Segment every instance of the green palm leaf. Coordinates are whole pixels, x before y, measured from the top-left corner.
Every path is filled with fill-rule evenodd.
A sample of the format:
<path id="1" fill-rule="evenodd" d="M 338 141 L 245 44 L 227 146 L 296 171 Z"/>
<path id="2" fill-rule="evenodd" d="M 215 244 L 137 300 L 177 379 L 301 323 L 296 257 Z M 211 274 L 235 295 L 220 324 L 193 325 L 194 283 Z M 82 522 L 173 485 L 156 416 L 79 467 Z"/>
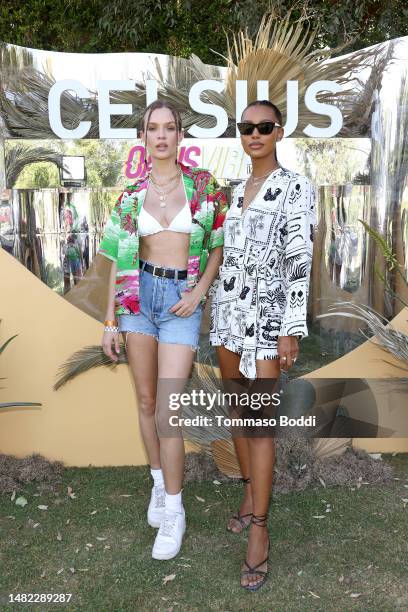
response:
<path id="1" fill-rule="evenodd" d="M 8 339 L 1 347 L 0 345 L 0 354 L 1 354 L 12 340 L 17 337 L 18 334 L 16 334 Z"/>
<path id="2" fill-rule="evenodd" d="M 26 406 L 24 407 L 33 406 L 39 406 L 43 405 L 39 403 L 27 402 L 9 402 L 5 403 L 0 403 L 0 408 L 4 408 L 20 406 Z M 6 348 L 14 338 L 16 338 L 18 334 L 15 334 L 15 335 L 11 337 L 5 342 L 0 347 L 0 354 L 2 354 Z M 3 376 L 0 380 L 4 380 Z"/>
<path id="3" fill-rule="evenodd" d="M 389 271 L 396 271 L 396 272 L 402 280 L 404 284 L 408 287 L 408 278 L 405 273 L 403 266 L 399 263 L 397 255 L 393 252 L 391 247 L 384 237 L 367 223 L 363 219 L 358 219 L 363 225 L 367 232 L 373 239 L 378 246 L 384 258 Z M 399 295 L 395 292 L 385 274 L 382 273 L 377 264 L 375 264 L 374 268 L 376 276 L 385 284 L 385 291 L 392 297 L 399 301 L 403 306 L 407 307 L 408 303 Z"/>
<path id="4" fill-rule="evenodd" d="M 369 235 L 373 238 L 380 248 L 380 249 L 386 260 L 390 270 L 401 267 L 399 263 L 396 255 L 392 252 L 391 248 L 388 244 L 384 237 L 379 234 L 375 229 L 371 227 L 368 223 L 361 219 L 359 219 Z"/>
<path id="5" fill-rule="evenodd" d="M 75 377 L 96 367 L 105 366 L 113 368 L 117 365 L 128 363 L 126 352 L 122 344 L 120 347 L 120 352 L 118 356 L 118 362 L 114 362 L 104 354 L 102 347 L 97 345 L 93 345 L 84 348 L 71 355 L 66 362 L 61 365 L 57 374 L 57 380 L 53 387 L 56 391 Z"/>
<path id="6" fill-rule="evenodd" d="M 26 407 L 33 406 L 39 406 L 43 405 L 41 403 L 29 402 L 13 402 L 9 403 L 0 403 L 0 408 L 16 407 L 20 407 L 22 406 Z"/>

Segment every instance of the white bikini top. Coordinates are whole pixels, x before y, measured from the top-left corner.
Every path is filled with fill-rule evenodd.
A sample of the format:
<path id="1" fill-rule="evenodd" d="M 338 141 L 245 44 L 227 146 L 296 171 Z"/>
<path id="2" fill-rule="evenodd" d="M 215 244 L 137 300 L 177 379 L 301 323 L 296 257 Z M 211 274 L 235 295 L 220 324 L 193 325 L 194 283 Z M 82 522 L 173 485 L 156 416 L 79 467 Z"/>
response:
<path id="1" fill-rule="evenodd" d="M 189 203 L 186 201 L 185 205 L 173 219 L 168 227 L 163 227 L 142 205 L 138 220 L 138 229 L 140 237 L 151 235 L 163 231 L 171 231 L 185 233 L 191 233 L 192 225 L 192 218 Z"/>

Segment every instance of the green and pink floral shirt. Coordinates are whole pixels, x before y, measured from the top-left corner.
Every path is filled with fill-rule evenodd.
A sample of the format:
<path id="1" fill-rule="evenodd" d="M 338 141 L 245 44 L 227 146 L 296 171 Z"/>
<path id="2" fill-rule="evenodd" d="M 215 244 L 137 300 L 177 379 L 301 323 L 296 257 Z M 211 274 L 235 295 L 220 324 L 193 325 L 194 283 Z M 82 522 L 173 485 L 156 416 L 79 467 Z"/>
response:
<path id="1" fill-rule="evenodd" d="M 120 195 L 106 224 L 103 238 L 98 251 L 117 264 L 115 299 L 115 316 L 125 314 L 138 314 L 140 310 L 139 289 L 139 245 L 138 218 L 148 187 L 148 180 L 147 176 L 127 187 Z M 227 202 L 225 194 L 209 171 L 181 165 L 182 177 L 190 207 L 193 222 L 189 248 L 187 284 L 189 291 L 195 286 L 206 267 L 209 251 L 216 247 L 224 246 L 223 225 L 227 208 Z"/>

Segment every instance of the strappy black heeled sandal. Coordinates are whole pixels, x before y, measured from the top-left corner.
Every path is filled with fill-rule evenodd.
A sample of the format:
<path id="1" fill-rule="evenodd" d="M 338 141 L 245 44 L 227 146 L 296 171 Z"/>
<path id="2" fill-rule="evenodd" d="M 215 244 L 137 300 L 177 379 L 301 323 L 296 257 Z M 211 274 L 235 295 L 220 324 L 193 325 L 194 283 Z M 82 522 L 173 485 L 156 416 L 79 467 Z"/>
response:
<path id="1" fill-rule="evenodd" d="M 267 575 L 268 570 L 264 571 L 257 569 L 269 560 L 269 555 L 270 543 L 268 538 L 268 554 L 265 560 L 261 562 L 254 567 L 251 567 L 245 559 L 245 564 L 248 569 L 241 571 L 241 578 L 244 576 L 261 576 L 261 580 L 254 585 L 241 585 L 244 589 L 251 591 L 256 591 L 265 583 Z M 257 526 L 262 527 L 267 527 L 267 521 L 268 515 L 259 516 L 255 515 L 252 515 L 251 523 Z"/>
<path id="2" fill-rule="evenodd" d="M 239 509 L 236 514 L 231 517 L 230 520 L 234 519 L 235 520 L 240 523 L 241 527 L 241 531 L 235 531 L 227 526 L 227 531 L 237 534 L 237 535 L 241 533 L 246 529 L 248 528 L 251 522 L 251 518 L 247 523 L 244 519 L 248 517 L 252 518 L 253 514 L 249 513 L 241 515 Z M 250 478 L 242 478 L 240 479 L 245 485 L 250 484 Z"/>

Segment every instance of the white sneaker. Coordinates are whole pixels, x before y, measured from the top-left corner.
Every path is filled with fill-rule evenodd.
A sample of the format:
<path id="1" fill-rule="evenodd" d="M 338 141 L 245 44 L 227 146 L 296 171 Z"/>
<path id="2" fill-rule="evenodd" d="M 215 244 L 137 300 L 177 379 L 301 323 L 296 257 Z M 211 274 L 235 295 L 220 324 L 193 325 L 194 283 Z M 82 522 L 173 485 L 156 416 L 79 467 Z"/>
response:
<path id="1" fill-rule="evenodd" d="M 164 484 L 162 487 L 158 486 L 153 486 L 151 494 L 150 502 L 148 507 L 147 516 L 147 521 L 150 526 L 155 528 L 159 528 L 161 523 L 164 516 L 165 506 L 165 489 Z"/>
<path id="2" fill-rule="evenodd" d="M 182 513 L 174 513 L 165 512 L 165 514 L 156 537 L 152 551 L 152 556 L 154 559 L 165 560 L 171 559 L 177 555 L 181 547 L 182 539 L 186 528 L 185 513 L 183 509 Z"/>

